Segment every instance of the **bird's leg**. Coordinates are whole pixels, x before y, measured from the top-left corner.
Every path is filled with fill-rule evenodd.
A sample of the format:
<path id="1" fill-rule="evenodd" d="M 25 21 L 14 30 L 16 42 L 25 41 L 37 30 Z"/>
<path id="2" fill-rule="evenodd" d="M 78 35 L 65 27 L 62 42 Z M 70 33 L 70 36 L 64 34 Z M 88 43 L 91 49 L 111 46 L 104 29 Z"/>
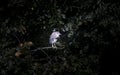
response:
<path id="1" fill-rule="evenodd" d="M 57 48 L 56 43 L 54 43 L 54 48 Z"/>
<path id="2" fill-rule="evenodd" d="M 53 48 L 55 48 L 55 44 L 53 42 L 52 47 Z"/>
<path id="3" fill-rule="evenodd" d="M 52 44 L 52 49 L 54 46 L 54 44 Z"/>
<path id="4" fill-rule="evenodd" d="M 57 48 L 54 42 L 52 45 L 52 48 Z"/>

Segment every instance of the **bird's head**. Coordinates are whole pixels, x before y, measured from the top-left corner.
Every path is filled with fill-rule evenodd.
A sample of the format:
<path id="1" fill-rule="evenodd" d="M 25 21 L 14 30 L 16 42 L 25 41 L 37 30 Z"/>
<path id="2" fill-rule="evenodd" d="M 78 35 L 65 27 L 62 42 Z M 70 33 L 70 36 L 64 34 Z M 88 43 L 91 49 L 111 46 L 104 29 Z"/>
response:
<path id="1" fill-rule="evenodd" d="M 53 30 L 53 32 L 57 31 L 55 27 Z"/>

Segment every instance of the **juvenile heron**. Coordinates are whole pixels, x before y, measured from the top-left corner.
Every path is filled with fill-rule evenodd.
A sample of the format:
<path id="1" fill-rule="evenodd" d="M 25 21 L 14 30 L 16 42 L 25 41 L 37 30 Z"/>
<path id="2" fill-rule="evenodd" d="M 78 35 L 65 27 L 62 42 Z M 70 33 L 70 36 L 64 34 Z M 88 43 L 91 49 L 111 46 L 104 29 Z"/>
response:
<path id="1" fill-rule="evenodd" d="M 56 48 L 56 43 L 61 34 L 59 31 L 56 31 L 55 28 L 50 36 L 49 41 L 53 48 Z"/>

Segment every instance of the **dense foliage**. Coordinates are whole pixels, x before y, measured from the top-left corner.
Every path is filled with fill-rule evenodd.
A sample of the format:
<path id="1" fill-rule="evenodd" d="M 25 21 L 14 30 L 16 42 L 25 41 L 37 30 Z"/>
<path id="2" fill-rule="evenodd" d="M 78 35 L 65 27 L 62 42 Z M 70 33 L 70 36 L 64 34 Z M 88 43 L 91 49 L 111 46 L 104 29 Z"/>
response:
<path id="1" fill-rule="evenodd" d="M 110 75 L 118 75 L 119 56 L 118 51 L 120 49 L 119 44 L 120 46 L 120 18 L 119 20 L 120 13 L 120 9 L 119 2 L 111 0 L 56 0 L 1 0 L 0 3 L 0 75 L 105 75 L 103 74 Z M 50 46 L 49 43 L 49 37 L 51 33 L 54 28 L 57 28 L 61 33 L 62 34 L 60 40 L 59 38 L 60 44 L 61 49 L 45 48 Z M 36 49 L 41 48 L 38 50 Z"/>

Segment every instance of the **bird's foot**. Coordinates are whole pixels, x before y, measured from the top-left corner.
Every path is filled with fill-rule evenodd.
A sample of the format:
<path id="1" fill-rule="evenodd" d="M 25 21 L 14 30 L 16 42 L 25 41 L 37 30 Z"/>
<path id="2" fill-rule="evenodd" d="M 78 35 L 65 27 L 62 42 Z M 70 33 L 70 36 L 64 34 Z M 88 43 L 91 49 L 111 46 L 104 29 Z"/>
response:
<path id="1" fill-rule="evenodd" d="M 56 48 L 58 47 L 54 46 L 51 48 L 58 49 Z"/>

